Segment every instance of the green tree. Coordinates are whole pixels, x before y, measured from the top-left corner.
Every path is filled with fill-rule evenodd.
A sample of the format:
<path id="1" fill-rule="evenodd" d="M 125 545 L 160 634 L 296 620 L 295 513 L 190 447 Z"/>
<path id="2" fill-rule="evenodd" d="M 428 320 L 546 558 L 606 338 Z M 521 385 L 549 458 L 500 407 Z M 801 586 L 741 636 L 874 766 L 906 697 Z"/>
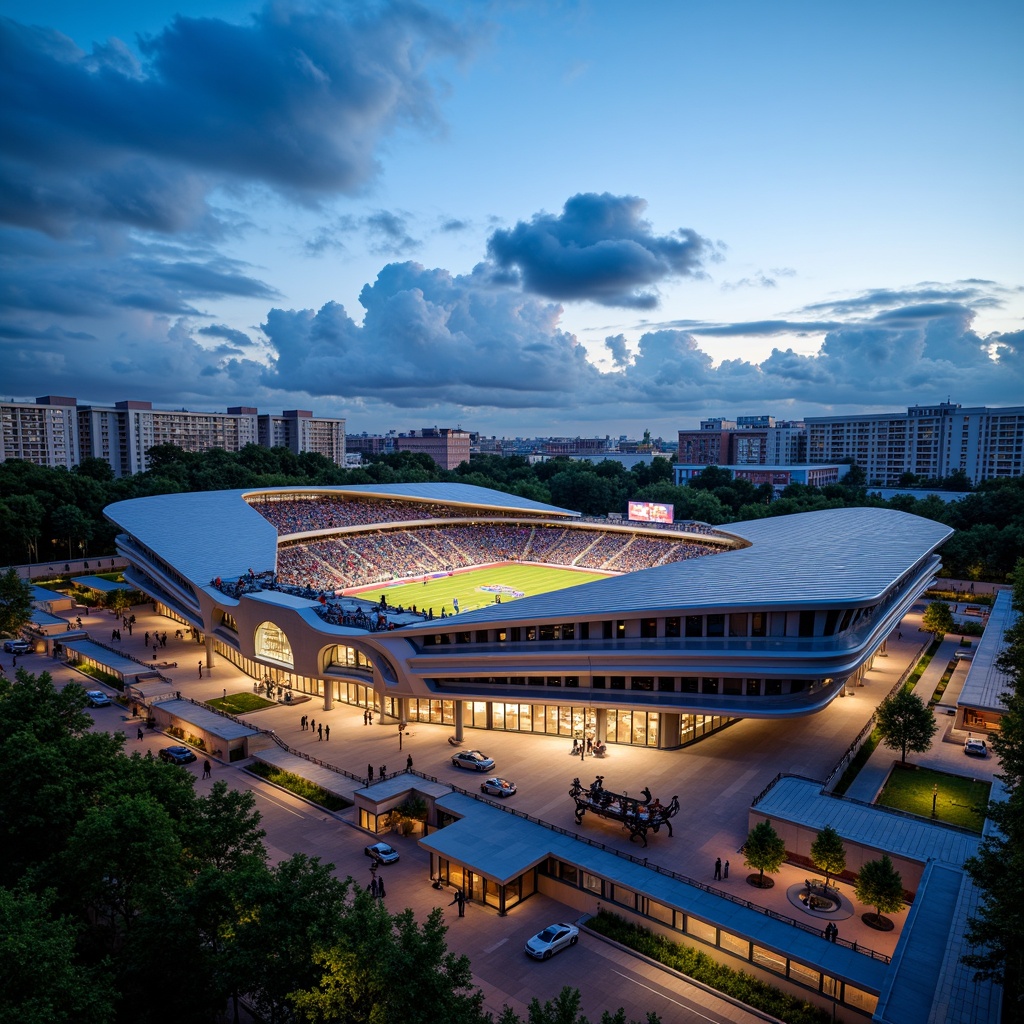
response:
<path id="1" fill-rule="evenodd" d="M 27 582 L 21 579 L 13 566 L 0 574 L 0 635 L 17 636 L 30 618 L 32 608 L 31 587 Z"/>
<path id="2" fill-rule="evenodd" d="M 100 964 L 98 969 L 81 961 L 76 947 L 79 928 L 71 918 L 55 913 L 53 893 L 38 895 L 23 890 L 15 892 L 0 888 L 0 1021 L 21 1024 L 52 1024 L 63 1021 L 75 1021 L 84 1024 L 108 1024 L 114 1017 L 115 989 L 106 964 Z"/>
<path id="3" fill-rule="evenodd" d="M 76 544 L 88 541 L 92 534 L 92 526 L 88 518 L 82 510 L 73 504 L 63 504 L 51 515 L 51 523 L 55 532 L 68 543 L 68 559 L 74 558 L 73 549 Z"/>
<path id="4" fill-rule="evenodd" d="M 811 860 L 815 867 L 825 875 L 825 883 L 827 888 L 831 876 L 839 876 L 846 867 L 846 852 L 841 836 L 832 826 L 826 825 L 817 835 L 810 848 Z"/>
<path id="5" fill-rule="evenodd" d="M 883 854 L 880 859 L 869 861 L 863 864 L 855 882 L 854 891 L 857 899 L 863 904 L 875 907 L 876 915 L 864 915 L 866 923 L 882 926 L 887 922 L 883 914 L 900 912 L 903 908 L 905 902 L 901 876 L 894 866 L 888 854 Z M 874 921 L 868 920 L 873 917 Z"/>
<path id="6" fill-rule="evenodd" d="M 876 724 L 885 747 L 901 751 L 901 763 L 905 763 L 908 752 L 922 753 L 928 750 L 937 727 L 934 715 L 921 698 L 905 686 L 882 701 L 876 712 Z"/>
<path id="7" fill-rule="evenodd" d="M 120 587 L 108 593 L 106 600 L 106 605 L 116 616 L 121 617 L 126 610 L 130 607 L 130 603 L 127 589 Z"/>
<path id="8" fill-rule="evenodd" d="M 770 820 L 766 819 L 755 826 L 749 833 L 743 849 L 745 865 L 759 872 L 758 880 L 756 884 L 760 887 L 766 887 L 764 883 L 764 875 L 766 871 L 770 874 L 777 872 L 785 859 L 786 853 L 785 844 L 771 824 Z"/>
<path id="9" fill-rule="evenodd" d="M 933 633 L 940 638 L 954 629 L 954 623 L 952 614 L 949 604 L 943 601 L 931 601 L 922 616 L 922 628 L 927 632 Z"/>

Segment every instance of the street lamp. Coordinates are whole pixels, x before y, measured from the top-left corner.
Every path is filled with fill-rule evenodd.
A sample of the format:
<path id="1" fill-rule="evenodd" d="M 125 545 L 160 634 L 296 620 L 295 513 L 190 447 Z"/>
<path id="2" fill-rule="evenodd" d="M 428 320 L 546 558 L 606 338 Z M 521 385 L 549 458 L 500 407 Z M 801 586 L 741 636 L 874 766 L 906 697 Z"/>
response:
<path id="1" fill-rule="evenodd" d="M 937 818 L 936 806 L 938 789 L 937 782 L 933 786 L 932 813 L 932 818 Z"/>
<path id="2" fill-rule="evenodd" d="M 399 749 L 401 752 L 403 743 L 403 737 L 404 731 L 408 724 L 404 721 L 399 721 L 398 725 Z"/>

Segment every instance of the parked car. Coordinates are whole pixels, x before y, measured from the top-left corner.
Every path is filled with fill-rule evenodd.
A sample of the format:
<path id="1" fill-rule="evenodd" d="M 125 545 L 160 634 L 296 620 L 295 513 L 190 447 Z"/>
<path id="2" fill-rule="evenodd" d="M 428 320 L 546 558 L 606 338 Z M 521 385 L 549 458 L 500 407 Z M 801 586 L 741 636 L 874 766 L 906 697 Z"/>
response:
<path id="1" fill-rule="evenodd" d="M 393 863 L 399 860 L 399 854 L 396 850 L 386 843 L 382 842 L 378 842 L 373 844 L 367 845 L 364 849 L 364 853 L 371 858 L 375 858 L 382 863 L 387 864 Z"/>
<path id="2" fill-rule="evenodd" d="M 535 959 L 545 960 L 563 949 L 576 944 L 578 940 L 579 929 L 574 925 L 563 922 L 552 924 L 528 940 L 525 946 L 525 953 Z"/>
<path id="3" fill-rule="evenodd" d="M 451 762 L 455 767 L 484 772 L 489 771 L 493 768 L 495 764 L 494 760 L 488 757 L 479 751 L 462 751 L 452 757 Z"/>
<path id="4" fill-rule="evenodd" d="M 3 641 L 3 652 L 16 654 L 20 655 L 30 653 L 33 647 L 29 642 L 22 639 L 8 639 Z"/>
<path id="5" fill-rule="evenodd" d="M 517 790 L 515 783 L 505 779 L 495 777 L 482 782 L 480 788 L 482 793 L 504 798 L 515 794 Z"/>
<path id="6" fill-rule="evenodd" d="M 969 738 L 964 742 L 964 753 L 968 756 L 984 758 L 988 755 L 987 745 L 984 740 Z"/>
<path id="7" fill-rule="evenodd" d="M 95 708 L 110 705 L 111 701 L 107 694 L 102 691 L 96 690 L 89 690 L 86 693 L 90 706 Z"/>
<path id="8" fill-rule="evenodd" d="M 183 765 L 197 760 L 196 754 L 189 748 L 185 746 L 172 746 L 170 747 L 162 748 L 158 753 L 159 758 L 165 761 L 179 765 Z"/>

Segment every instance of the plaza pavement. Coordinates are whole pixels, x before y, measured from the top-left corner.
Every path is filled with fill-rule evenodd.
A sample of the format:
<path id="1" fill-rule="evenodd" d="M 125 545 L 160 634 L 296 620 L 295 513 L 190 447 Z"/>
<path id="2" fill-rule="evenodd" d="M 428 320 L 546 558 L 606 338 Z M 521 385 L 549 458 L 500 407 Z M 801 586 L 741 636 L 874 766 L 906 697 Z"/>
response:
<path id="1" fill-rule="evenodd" d="M 804 923 L 817 923 L 788 900 L 787 891 L 806 877 L 806 869 L 784 864 L 771 891 L 746 886 L 740 847 L 747 836 L 749 804 L 779 772 L 824 780 L 883 698 L 924 649 L 928 635 L 917 631 L 924 605 L 920 602 L 888 639 L 887 656 L 877 657 L 862 683 L 819 714 L 790 720 L 746 719 L 687 748 L 673 751 L 613 745 L 604 760 L 571 758 L 569 739 L 528 734 L 466 730 L 465 748 L 481 748 L 496 761 L 495 773 L 514 779 L 520 791 L 508 803 L 533 816 L 657 864 Z M 411 754 L 416 770 L 466 789 L 476 789 L 480 777 L 451 767 L 450 728 L 410 722 L 400 751 L 396 725 L 363 725 L 362 710 L 341 703 L 325 713 L 320 698 L 244 716 L 251 726 L 273 730 L 292 747 L 362 776 L 368 763 L 400 771 Z M 495 1010 L 506 1001 L 523 1012 L 537 973 L 526 971 L 523 990 L 510 985 L 505 957 L 511 952 L 517 970 L 524 960 L 515 948 L 486 922 L 514 922 L 517 942 L 548 922 L 561 904 L 535 896 L 500 920 L 492 909 L 470 906 L 466 918 L 475 922 L 449 934 L 453 949 L 471 954 L 475 971 Z M 568 792 L 574 776 L 587 783 L 599 772 L 609 789 L 637 792 L 645 785 L 664 802 L 678 794 L 682 808 L 673 822 L 675 836 L 653 835 L 643 851 L 613 824 L 589 817 L 577 828 Z M 159 661 L 177 661 L 179 667 L 162 669 L 184 696 L 202 700 L 252 688 L 252 679 L 224 660 L 197 674 L 204 648 L 187 639 L 174 639 L 178 623 L 136 606 L 136 628 L 115 647 L 146 662 L 153 652 L 142 644 L 145 630 L 168 633 L 167 647 L 159 650 Z M 389 889 L 389 904 L 403 901 L 418 913 L 427 913 L 439 894 L 429 886 L 429 858 L 413 841 L 395 839 L 402 844 L 404 881 Z M 898 929 L 884 934 L 865 927 L 849 886 L 841 886 L 855 913 L 842 923 L 842 936 L 891 956 L 906 912 L 894 916 Z M 268 847 L 278 859 L 307 848 L 309 837 L 304 812 L 291 830 L 286 826 L 268 836 Z M 88 682 L 73 670 L 33 654 L 20 661 L 29 671 L 49 670 L 60 681 Z M 933 747 L 934 756 L 965 775 L 961 744 L 943 744 L 941 727 Z M 107 643 L 114 620 L 105 610 L 83 614 L 83 624 L 97 640 Z M 959 638 L 947 640 L 917 688 L 924 697 L 946 666 L 945 645 L 955 646 Z M 251 777 L 232 766 L 217 763 L 212 776 L 253 788 Z M 614 972 L 600 971 L 590 981 L 614 979 L 601 1007 L 616 1007 L 622 983 Z M 299 728 L 302 714 L 331 727 L 329 742 Z M 892 751 L 876 752 L 863 792 L 892 760 Z M 712 882 L 715 857 L 732 862 L 729 881 Z M 142 745 L 154 749 L 167 744 L 166 737 L 147 733 Z M 350 831 L 357 855 L 369 837 L 354 826 Z M 135 743 L 136 721 L 123 722 L 129 751 Z M 498 959 L 491 983 L 487 963 Z M 353 825 L 353 811 L 337 816 Z M 313 819 L 334 818 L 317 811 Z M 975 777 L 981 764 L 970 764 Z"/>

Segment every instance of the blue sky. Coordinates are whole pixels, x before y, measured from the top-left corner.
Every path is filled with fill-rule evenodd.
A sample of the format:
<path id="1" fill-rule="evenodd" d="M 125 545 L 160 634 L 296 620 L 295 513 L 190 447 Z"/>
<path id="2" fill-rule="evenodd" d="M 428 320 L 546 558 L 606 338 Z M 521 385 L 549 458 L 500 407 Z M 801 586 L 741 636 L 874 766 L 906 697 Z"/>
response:
<path id="1" fill-rule="evenodd" d="M 1022 4 L 1009 2 L 816 4 L 723 2 L 295 3 L 55 3 L 2 0 L 0 83 L 0 334 L 3 398 L 66 394 L 94 403 L 143 398 L 160 406 L 218 410 L 236 404 L 346 416 L 352 432 L 456 424 L 492 435 L 674 433 L 706 416 L 769 413 L 780 417 L 888 410 L 939 400 L 998 406 L 1024 403 Z"/>

